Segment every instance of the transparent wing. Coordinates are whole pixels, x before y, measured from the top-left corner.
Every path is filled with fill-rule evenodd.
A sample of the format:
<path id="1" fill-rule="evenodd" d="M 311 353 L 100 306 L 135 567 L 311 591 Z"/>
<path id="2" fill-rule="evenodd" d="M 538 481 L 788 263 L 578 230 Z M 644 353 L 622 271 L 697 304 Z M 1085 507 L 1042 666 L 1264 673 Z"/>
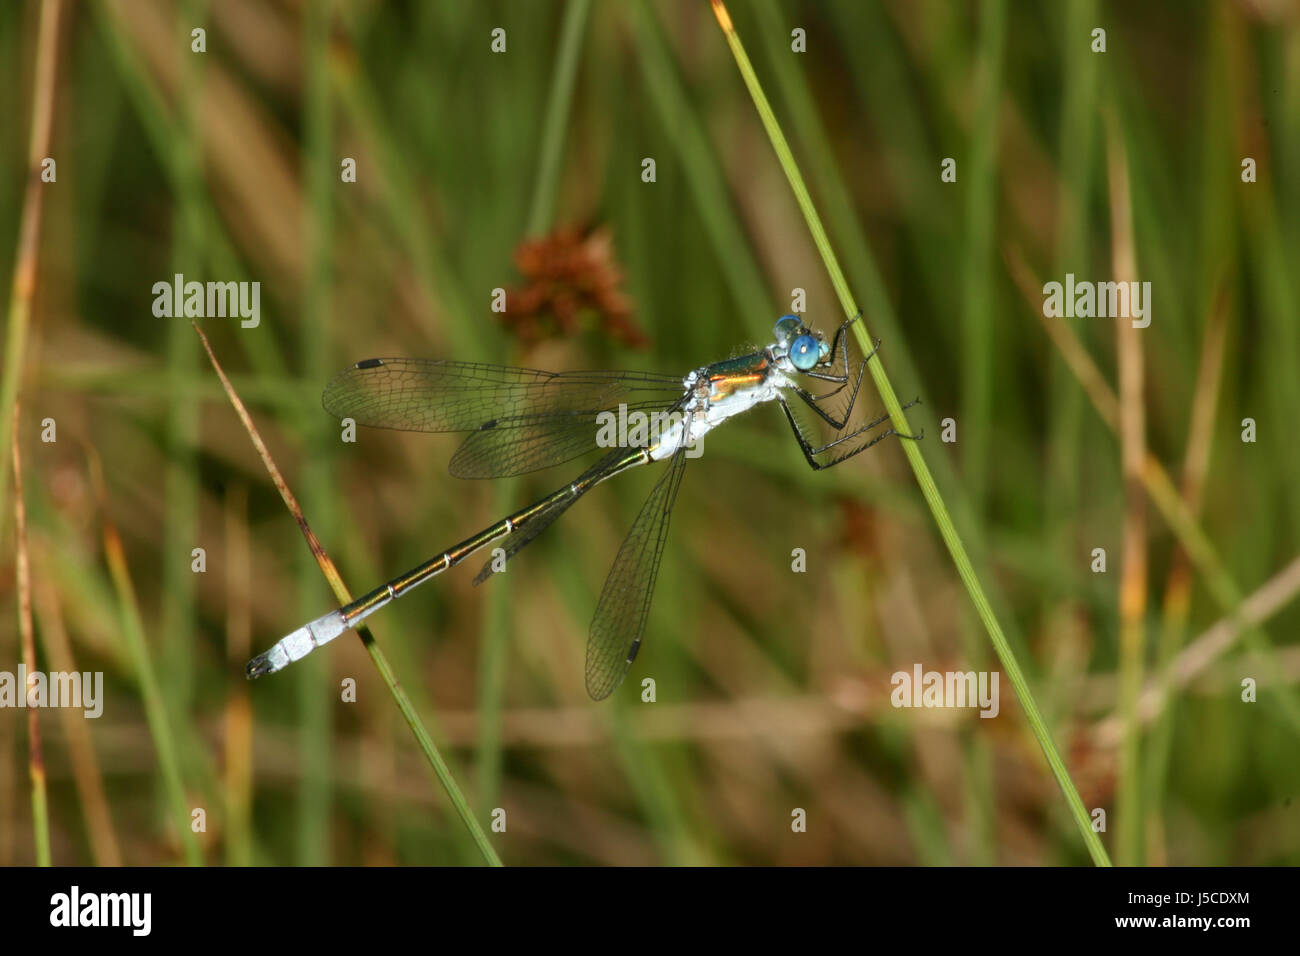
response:
<path id="1" fill-rule="evenodd" d="M 402 358 L 364 360 L 338 374 L 326 387 L 321 400 L 326 410 L 336 418 L 351 417 L 363 425 L 401 430 L 432 432 L 469 431 L 498 420 L 525 424 L 539 416 L 609 408 L 632 396 L 642 400 L 658 397 L 666 404 L 682 394 L 681 377 L 622 371 L 595 371 L 555 372 L 464 362 Z"/>
<path id="2" fill-rule="evenodd" d="M 607 577 L 590 629 L 586 655 L 586 685 L 590 696 L 596 701 L 607 697 L 622 681 L 639 649 L 649 611 L 672 510 L 684 470 L 685 451 L 684 447 L 673 455 L 667 471 L 655 485 L 623 543 Z"/>
<path id="3" fill-rule="evenodd" d="M 597 449 L 601 428 L 597 417 L 603 412 L 617 412 L 613 409 L 602 408 L 559 412 L 495 419 L 486 423 L 469 435 L 454 454 L 449 464 L 449 471 L 453 476 L 468 479 L 500 477 L 523 474 L 566 462 Z M 646 401 L 623 401 L 627 412 L 660 412 L 676 407 L 663 397 Z"/>
<path id="4" fill-rule="evenodd" d="M 322 398 L 325 409 L 336 418 L 352 417 L 360 424 L 394 429 L 433 432 L 472 432 L 451 459 L 451 474 L 464 478 L 502 477 L 522 474 L 563 463 L 593 451 L 597 448 L 598 415 L 625 405 L 628 411 L 663 411 L 682 397 L 682 383 L 679 377 L 622 371 L 580 371 L 559 373 L 476 363 L 415 359 L 367 359 L 338 374 L 325 388 Z"/>

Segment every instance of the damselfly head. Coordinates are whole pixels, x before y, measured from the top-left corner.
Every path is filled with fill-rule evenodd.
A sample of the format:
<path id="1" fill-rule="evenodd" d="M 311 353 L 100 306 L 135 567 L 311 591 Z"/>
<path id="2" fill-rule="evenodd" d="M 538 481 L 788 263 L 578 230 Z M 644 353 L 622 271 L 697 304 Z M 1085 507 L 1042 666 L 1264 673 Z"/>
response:
<path id="1" fill-rule="evenodd" d="M 780 318 L 774 328 L 774 335 L 781 352 L 798 371 L 807 372 L 819 365 L 826 364 L 830 361 L 831 347 L 825 340 L 822 333 L 809 330 L 796 315 L 785 315 Z"/>
<path id="2" fill-rule="evenodd" d="M 772 332 L 776 338 L 776 354 L 788 360 L 798 372 L 809 372 L 820 365 L 828 364 L 831 360 L 831 349 L 822 333 L 813 331 L 796 315 L 784 315 L 777 319 Z"/>

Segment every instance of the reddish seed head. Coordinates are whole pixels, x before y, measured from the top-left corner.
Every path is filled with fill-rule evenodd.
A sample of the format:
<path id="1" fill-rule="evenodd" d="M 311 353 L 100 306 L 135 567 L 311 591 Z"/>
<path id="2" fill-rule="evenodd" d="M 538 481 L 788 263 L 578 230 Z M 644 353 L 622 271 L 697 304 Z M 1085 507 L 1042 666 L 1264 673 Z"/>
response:
<path id="1" fill-rule="evenodd" d="M 620 344 L 640 348 L 648 345 L 648 338 L 632 319 L 632 304 L 621 289 L 625 275 L 616 260 L 611 233 L 605 226 L 588 232 L 569 225 L 542 237 L 521 242 L 515 253 L 515 262 L 525 284 L 508 292 L 508 311 L 502 314 L 503 323 L 523 342 L 530 345 L 545 339 L 577 335 L 585 316 L 594 316 L 596 329 Z"/>

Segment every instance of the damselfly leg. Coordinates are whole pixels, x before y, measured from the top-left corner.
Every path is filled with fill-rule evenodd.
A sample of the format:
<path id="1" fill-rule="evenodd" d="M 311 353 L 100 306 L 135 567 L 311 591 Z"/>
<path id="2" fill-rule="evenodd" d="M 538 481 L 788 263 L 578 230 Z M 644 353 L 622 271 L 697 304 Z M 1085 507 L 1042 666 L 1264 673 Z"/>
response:
<path id="1" fill-rule="evenodd" d="M 883 415 L 861 425 L 842 435 L 838 434 L 848 426 L 854 410 L 867 364 L 879 351 L 880 339 L 875 339 L 872 350 L 856 364 L 856 375 L 852 371 L 846 342 L 843 337 L 850 325 L 860 317 L 860 312 L 840 326 L 830 350 L 837 365 L 843 362 L 843 369 L 834 374 L 803 373 L 808 376 L 839 381 L 841 387 L 819 396 L 792 382 L 788 390 L 837 434 L 824 442 L 811 440 L 784 396 L 777 397 L 804 456 L 813 470 L 821 470 L 841 463 L 890 436 L 918 441 L 924 434 L 908 435 L 891 428 L 875 436 L 865 437 L 874 429 L 889 420 L 889 414 Z M 852 378 L 853 388 L 838 414 L 828 408 L 828 401 L 836 396 Z M 902 406 L 905 410 L 919 403 L 919 398 Z M 828 459 L 821 457 L 834 450 L 834 455 Z"/>
<path id="2" fill-rule="evenodd" d="M 805 458 L 814 470 L 822 470 L 841 463 L 891 436 L 909 440 L 921 440 L 924 435 L 923 431 L 915 435 L 905 434 L 891 428 L 854 446 L 849 443 L 889 420 L 890 416 L 885 414 L 859 427 L 849 434 L 835 439 L 815 447 L 804 434 L 785 399 L 778 399 Z M 835 448 L 846 448 L 829 461 L 819 461 L 817 457 Z M 918 398 L 902 406 L 904 410 L 921 403 Z"/>

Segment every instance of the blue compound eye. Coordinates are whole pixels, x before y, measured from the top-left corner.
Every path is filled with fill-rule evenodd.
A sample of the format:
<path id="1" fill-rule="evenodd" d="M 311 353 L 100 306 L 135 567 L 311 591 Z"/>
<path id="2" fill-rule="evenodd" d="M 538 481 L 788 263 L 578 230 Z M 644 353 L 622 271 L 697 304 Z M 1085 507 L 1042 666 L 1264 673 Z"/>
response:
<path id="1" fill-rule="evenodd" d="M 794 315 L 785 315 L 780 318 L 773 328 L 774 335 L 778 342 L 785 344 L 795 337 L 802 325 L 798 317 Z"/>
<path id="2" fill-rule="evenodd" d="M 821 351 L 818 340 L 813 335 L 805 334 L 795 339 L 789 349 L 789 357 L 795 368 L 801 371 L 807 371 L 813 368 L 821 358 Z"/>

